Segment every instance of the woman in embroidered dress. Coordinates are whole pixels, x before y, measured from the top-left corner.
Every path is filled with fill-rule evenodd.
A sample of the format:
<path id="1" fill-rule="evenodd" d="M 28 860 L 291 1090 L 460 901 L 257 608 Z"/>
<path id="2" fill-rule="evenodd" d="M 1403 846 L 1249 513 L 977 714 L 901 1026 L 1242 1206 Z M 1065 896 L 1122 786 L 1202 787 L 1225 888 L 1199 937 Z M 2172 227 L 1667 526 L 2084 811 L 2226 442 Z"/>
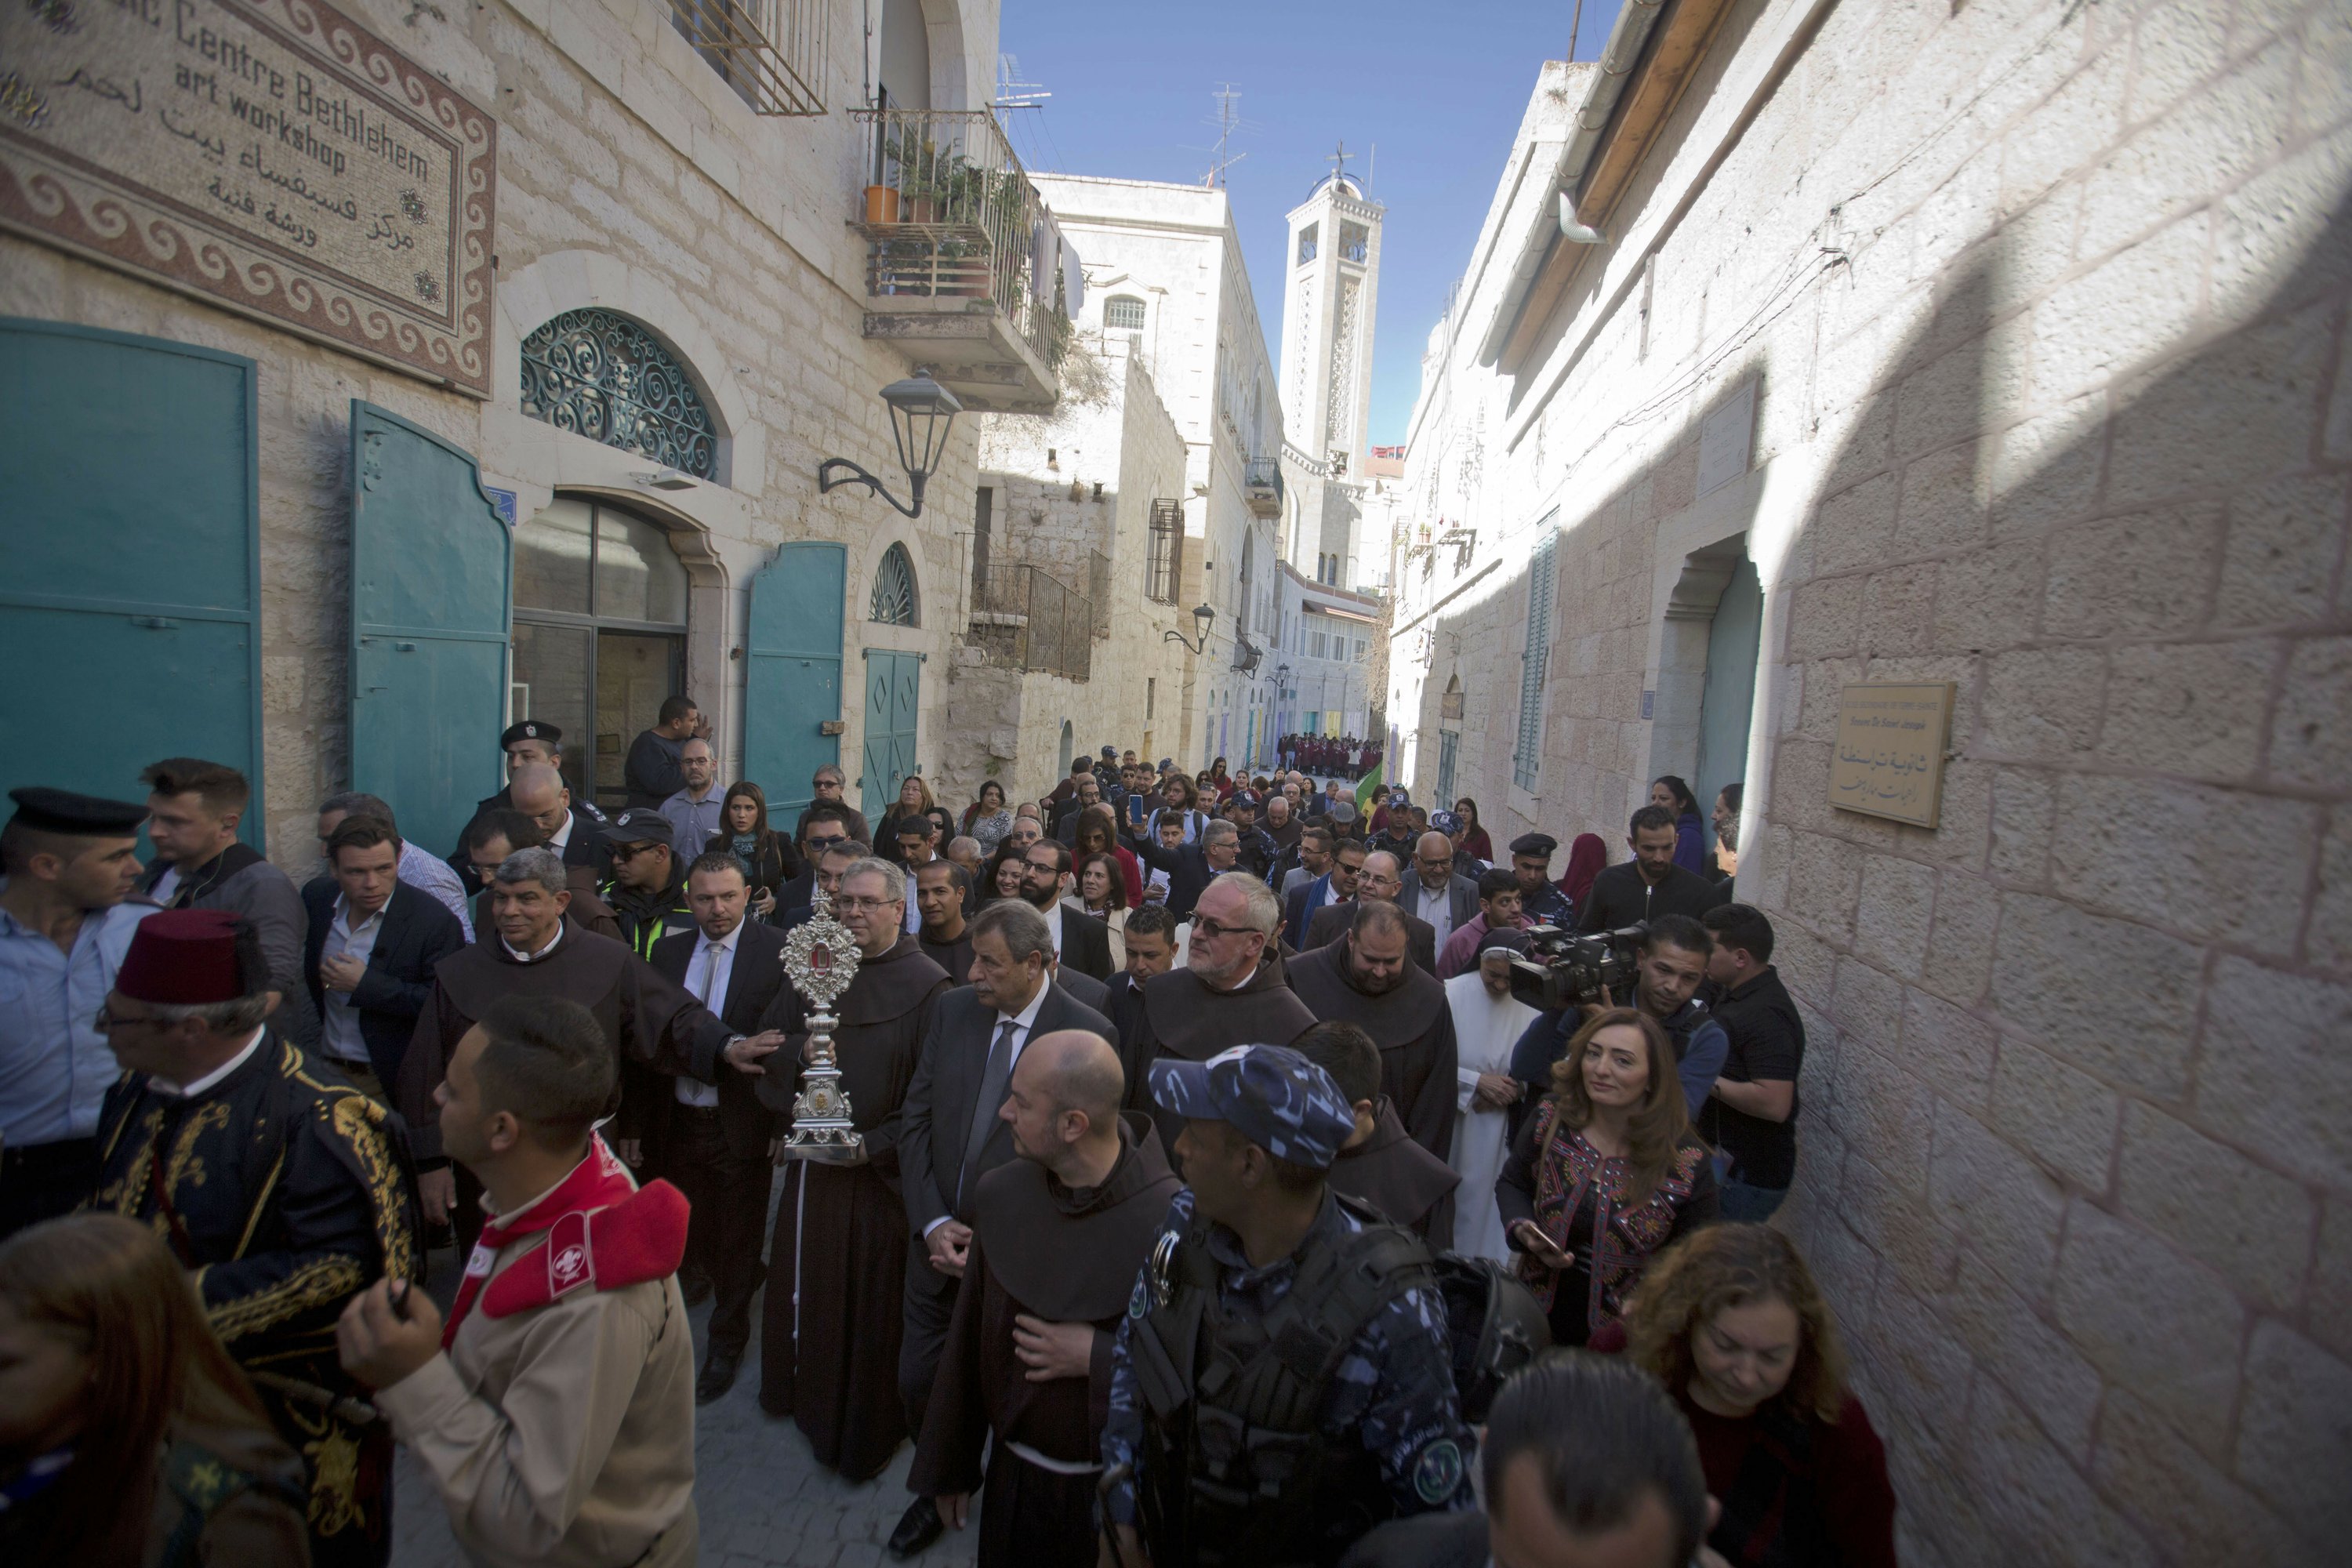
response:
<path id="1" fill-rule="evenodd" d="M 1553 1089 L 1524 1129 L 1496 1184 L 1496 1197 L 1509 1247 L 1519 1255 L 1519 1272 L 1549 1316 L 1555 1345 L 1581 1347 L 1594 1331 L 1616 1321 L 1648 1258 L 1678 1237 L 1714 1222 L 1719 1197 L 1707 1148 L 1691 1131 L 1670 1042 L 1656 1021 L 1632 1008 L 1600 1011 L 1579 1030 L 1552 1074 Z"/>
<path id="2" fill-rule="evenodd" d="M 1013 814 L 1007 805 L 1005 793 L 1001 784 L 992 780 L 982 783 L 976 800 L 965 810 L 962 831 L 979 843 L 983 857 L 992 856 L 1013 824 Z"/>
<path id="3" fill-rule="evenodd" d="M 151 1230 L 122 1216 L 84 1214 L 33 1226 L 0 1247 L 0 1563 L 119 1568 L 163 1563 L 298 1565 L 310 1562 L 302 1464 L 268 1422 L 241 1372 L 219 1345 L 177 1261 Z"/>

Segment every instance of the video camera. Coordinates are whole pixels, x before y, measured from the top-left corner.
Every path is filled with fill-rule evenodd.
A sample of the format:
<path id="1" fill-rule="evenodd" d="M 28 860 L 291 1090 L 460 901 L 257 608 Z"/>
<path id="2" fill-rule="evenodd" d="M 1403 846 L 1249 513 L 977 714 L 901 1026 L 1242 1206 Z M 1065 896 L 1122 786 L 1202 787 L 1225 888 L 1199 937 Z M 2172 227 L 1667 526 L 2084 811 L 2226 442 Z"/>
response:
<path id="1" fill-rule="evenodd" d="M 1624 928 L 1589 934 L 1573 933 L 1555 926 L 1539 925 L 1528 929 L 1528 953 L 1513 961 L 1510 985 L 1514 998 L 1539 1010 L 1550 1011 L 1601 1003 L 1604 986 L 1618 1006 L 1634 1005 L 1639 951 L 1648 932 L 1644 922 Z"/>

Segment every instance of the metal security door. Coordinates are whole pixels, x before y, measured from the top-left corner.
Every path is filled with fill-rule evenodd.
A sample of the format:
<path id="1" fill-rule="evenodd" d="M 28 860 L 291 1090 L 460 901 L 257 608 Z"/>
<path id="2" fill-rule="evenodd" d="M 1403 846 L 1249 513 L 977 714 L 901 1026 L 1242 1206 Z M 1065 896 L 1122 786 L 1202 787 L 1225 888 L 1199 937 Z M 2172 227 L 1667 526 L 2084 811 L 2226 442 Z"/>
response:
<path id="1" fill-rule="evenodd" d="M 760 784 L 770 804 L 771 826 L 789 834 L 799 810 L 813 799 L 809 782 L 818 766 L 839 764 L 845 547 L 836 542 L 786 543 L 751 582 L 748 618 L 743 775 Z"/>
<path id="2" fill-rule="evenodd" d="M 352 787 L 383 797 L 397 813 L 402 835 L 436 849 L 457 843 L 479 797 L 499 787 L 498 737 L 505 722 L 513 538 L 481 488 L 474 457 L 440 437 L 363 401 L 350 404 L 352 446 L 350 777 Z"/>
<path id="3" fill-rule="evenodd" d="M 883 815 L 895 804 L 903 779 L 917 772 L 916 751 L 921 654 L 867 647 L 866 699 L 863 751 L 862 811 L 877 827 Z"/>
<path id="4" fill-rule="evenodd" d="M 163 757 L 197 756 L 239 767 L 254 790 L 241 836 L 262 847 L 265 819 L 259 704 L 257 397 L 252 360 L 165 340 L 0 317 L 0 476 L 5 476 L 5 510 L 0 524 L 0 790 L 39 784 L 134 801 L 145 797 L 139 771 Z"/>

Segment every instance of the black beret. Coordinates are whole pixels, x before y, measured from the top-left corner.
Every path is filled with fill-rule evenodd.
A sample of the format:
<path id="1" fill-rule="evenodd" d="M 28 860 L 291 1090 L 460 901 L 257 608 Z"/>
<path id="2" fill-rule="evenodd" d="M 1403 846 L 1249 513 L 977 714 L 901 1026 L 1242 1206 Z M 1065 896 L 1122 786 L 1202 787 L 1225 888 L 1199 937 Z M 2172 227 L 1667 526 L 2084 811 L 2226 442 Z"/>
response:
<path id="1" fill-rule="evenodd" d="M 1538 832 L 1532 832 L 1521 836 L 1511 842 L 1508 847 L 1512 855 L 1540 855 L 1548 858 L 1558 850 L 1558 841 L 1551 836 Z"/>
<path id="2" fill-rule="evenodd" d="M 36 786 L 13 789 L 9 793 L 17 808 L 12 820 L 28 829 L 59 835 L 91 837 L 134 837 L 149 814 L 144 805 L 52 788 Z"/>
<path id="3" fill-rule="evenodd" d="M 551 748 L 560 748 L 562 731 L 556 726 L 544 721 L 526 720 L 511 725 L 501 734 L 500 744 L 502 751 L 524 741 L 538 741 Z"/>

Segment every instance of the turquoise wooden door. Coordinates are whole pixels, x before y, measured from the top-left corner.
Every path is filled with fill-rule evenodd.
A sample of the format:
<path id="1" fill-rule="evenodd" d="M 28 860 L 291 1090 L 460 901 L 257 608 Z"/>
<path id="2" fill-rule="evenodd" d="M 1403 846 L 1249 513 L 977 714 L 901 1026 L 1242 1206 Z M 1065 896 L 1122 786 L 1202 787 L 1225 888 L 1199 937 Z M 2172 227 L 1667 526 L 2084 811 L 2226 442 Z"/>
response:
<path id="1" fill-rule="evenodd" d="M 817 767 L 840 762 L 838 730 L 828 735 L 822 727 L 841 720 L 842 643 L 845 584 L 845 547 L 836 542 L 787 542 L 751 580 L 748 617 L 743 775 L 759 784 L 770 803 L 771 826 L 789 834 L 800 810 L 813 798 L 809 783 Z"/>
<path id="2" fill-rule="evenodd" d="M 194 755 L 239 767 L 254 789 L 242 836 L 262 847 L 264 811 L 259 702 L 257 395 L 253 361 L 190 344 L 27 320 L 0 317 L 0 790 L 39 784 L 134 801 L 145 798 L 139 771 L 161 758 Z"/>
<path id="3" fill-rule="evenodd" d="M 463 449 L 374 405 L 354 399 L 350 406 L 352 447 L 350 773 L 351 787 L 381 796 L 397 812 L 403 835 L 439 852 L 457 842 L 480 797 L 498 789 L 501 775 L 498 738 L 505 721 L 513 538 L 482 489 L 474 458 Z"/>
<path id="4" fill-rule="evenodd" d="M 865 652 L 866 663 L 866 695 L 863 744 L 862 810 L 877 830 L 881 816 L 894 805 L 903 779 L 918 771 L 916 750 L 921 654 L 868 647 Z"/>

